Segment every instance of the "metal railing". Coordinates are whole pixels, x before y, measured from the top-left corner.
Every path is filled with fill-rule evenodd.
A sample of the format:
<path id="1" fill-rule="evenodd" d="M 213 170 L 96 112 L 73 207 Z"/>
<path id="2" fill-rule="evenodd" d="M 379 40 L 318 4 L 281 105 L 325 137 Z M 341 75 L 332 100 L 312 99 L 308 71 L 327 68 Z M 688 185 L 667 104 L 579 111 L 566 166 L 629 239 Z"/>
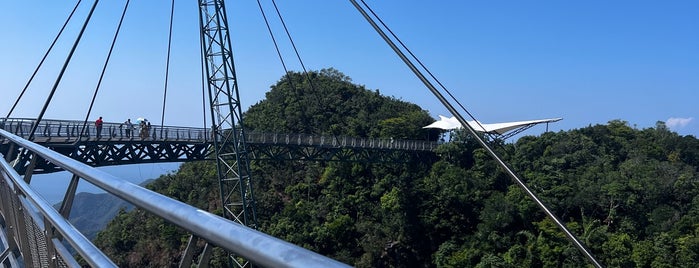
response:
<path id="1" fill-rule="evenodd" d="M 246 132 L 246 142 L 249 144 L 277 144 L 320 147 L 336 148 L 339 147 L 360 148 L 381 149 L 407 150 L 420 151 L 432 151 L 438 146 L 438 142 L 428 141 L 406 140 L 399 140 L 380 138 L 358 138 L 343 136 L 315 135 L 305 134 L 286 134 L 274 133 Z"/>
<path id="2" fill-rule="evenodd" d="M 246 134 L 246 143 L 253 144 L 292 145 L 335 148 L 339 147 L 422 151 L 433 151 L 438 145 L 436 141 L 413 140 L 403 140 L 380 138 L 359 138 L 342 136 L 300 134 L 269 133 L 249 131 Z M 171 140 L 197 142 L 209 142 L 211 138 L 211 131 L 205 128 L 166 126 L 157 126 L 153 125 L 148 129 L 144 129 L 135 124 L 127 136 L 128 127 L 122 123 L 112 123 L 104 122 L 100 140 L 108 141 L 139 140 L 145 140 L 166 141 Z M 79 121 L 44 119 L 39 125 L 35 134 L 36 139 L 50 140 L 64 142 L 73 142 L 79 140 L 84 123 Z M 36 119 L 22 118 L 8 118 L 2 128 L 20 137 L 27 138 Z M 82 140 L 93 140 L 98 139 L 94 123 L 88 122 Z M 0 124 L 5 120 L 0 118 Z"/>
<path id="3" fill-rule="evenodd" d="M 204 141 L 210 139 L 210 130 L 203 128 L 190 127 L 162 126 L 151 125 L 150 127 L 141 125 L 135 122 L 130 126 L 123 123 L 104 122 L 99 137 L 93 120 L 85 124 L 81 121 L 47 119 L 43 119 L 37 127 L 35 134 L 36 138 L 59 138 L 63 142 L 67 142 L 76 141 L 81 138 L 84 140 L 94 139 L 109 140 L 142 140 L 146 139 L 153 140 Z M 31 131 L 32 127 L 36 120 L 29 118 L 0 118 L 0 124 L 5 123 L 0 128 L 4 129 L 20 137 L 27 138 Z"/>
<path id="4" fill-rule="evenodd" d="M 26 140 L 4 130 L 0 130 L 0 136 L 12 144 L 19 152 L 19 157 L 40 158 L 50 161 L 73 174 L 75 188 L 78 179 L 82 179 L 140 208 L 166 220 L 188 231 L 193 235 L 233 253 L 266 267 L 346 267 L 346 265 L 313 252 L 181 202 L 149 190 L 76 161 L 40 145 Z M 44 267 L 52 265 L 72 267 L 77 265 L 74 259 L 61 244 L 61 240 L 66 241 L 93 267 L 115 267 L 114 263 L 73 227 L 62 214 L 51 206 L 24 182 L 32 177 L 30 172 L 24 175 L 24 179 L 14 170 L 8 162 L 0 161 L 2 167 L 0 219 L 8 242 L 0 256 L 0 263 L 23 262 L 28 266 Z M 64 198 L 63 204 L 71 204 L 76 192 L 68 190 Z"/>
<path id="5" fill-rule="evenodd" d="M 0 183 L 0 213 L 2 220 L 5 239 L 5 247 L 0 260 L 5 266 L 12 267 L 79 267 L 78 263 L 61 242 L 61 237 L 71 245 L 92 267 L 117 267 L 114 263 L 98 249 L 48 203 L 25 182 L 21 178 L 7 162 L 0 161 L 2 168 L 2 179 Z"/>

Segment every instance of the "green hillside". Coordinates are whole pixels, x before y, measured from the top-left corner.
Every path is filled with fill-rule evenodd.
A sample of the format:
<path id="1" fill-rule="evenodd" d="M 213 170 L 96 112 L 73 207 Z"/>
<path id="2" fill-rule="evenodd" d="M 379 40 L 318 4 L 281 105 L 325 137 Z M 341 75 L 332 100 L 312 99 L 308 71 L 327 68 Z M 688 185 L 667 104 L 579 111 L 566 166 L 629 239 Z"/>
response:
<path id="1" fill-rule="evenodd" d="M 455 132 L 453 141 L 438 147 L 439 160 L 433 163 L 385 164 L 333 163 L 295 161 L 253 163 L 252 169 L 260 230 L 349 264 L 362 267 L 589 267 L 587 261 L 544 214 L 496 165 L 466 133 Z M 610 267 L 692 267 L 699 262 L 699 141 L 693 136 L 679 136 L 660 123 L 655 128 L 635 129 L 623 121 L 612 121 L 607 124 L 522 138 L 511 144 L 501 144 L 495 148 L 525 180 L 532 189 L 568 226 L 603 264 Z M 244 118 L 248 130 L 415 139 L 436 138 L 438 133 L 428 133 L 420 127 L 433 121 L 427 112 L 417 106 L 351 83 L 350 79 L 335 69 L 311 73 L 313 86 L 299 73 L 289 73 L 292 83 L 285 76 L 267 93 L 266 98 L 249 109 Z M 131 212 L 122 212 L 97 237 L 96 242 L 121 266 L 171 266 L 177 263 L 188 235 L 177 228 L 137 209 Z M 217 180 L 212 162 L 185 163 L 177 173 L 163 176 L 147 187 L 204 209 L 219 212 Z"/>

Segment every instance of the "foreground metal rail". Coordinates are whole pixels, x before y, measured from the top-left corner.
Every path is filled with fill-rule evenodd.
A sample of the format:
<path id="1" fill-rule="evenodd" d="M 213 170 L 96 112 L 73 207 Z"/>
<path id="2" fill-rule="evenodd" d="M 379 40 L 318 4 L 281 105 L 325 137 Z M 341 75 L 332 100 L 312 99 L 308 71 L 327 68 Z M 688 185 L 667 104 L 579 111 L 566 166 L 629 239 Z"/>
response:
<path id="1" fill-rule="evenodd" d="M 0 161 L 2 169 L 0 184 L 0 220 L 2 227 L 3 245 L 0 260 L 4 267 L 79 267 L 78 263 L 61 242 L 61 237 L 71 245 L 92 267 L 117 267 L 114 263 L 98 249 L 48 203 L 25 182 L 21 178 L 19 174 L 5 161 Z"/>
<path id="2" fill-rule="evenodd" d="M 3 247 L 0 257 L 0 264 L 17 264 L 36 267 L 59 266 L 73 267 L 78 265 L 61 244 L 61 240 L 67 241 L 93 267 L 111 267 L 116 266 L 79 233 L 66 219 L 72 201 L 75 194 L 74 190 L 80 178 L 140 208 L 166 220 L 190 232 L 194 236 L 248 259 L 259 265 L 270 267 L 346 267 L 346 265 L 313 252 L 199 209 L 115 177 L 3 130 L 0 130 L 0 136 L 19 150 L 18 157 L 30 157 L 32 162 L 41 158 L 52 162 L 71 173 L 74 179 L 64 199 L 60 214 L 36 193 L 31 190 L 26 182 L 31 180 L 31 169 L 22 177 L 13 170 L 9 164 L 2 160 L 2 191 L 0 212 L 2 225 L 5 236 L 0 235 Z M 30 221 L 33 226 L 31 231 L 26 229 Z M 34 207 L 39 211 L 40 216 L 34 215 Z M 205 264 L 208 260 L 199 260 Z"/>

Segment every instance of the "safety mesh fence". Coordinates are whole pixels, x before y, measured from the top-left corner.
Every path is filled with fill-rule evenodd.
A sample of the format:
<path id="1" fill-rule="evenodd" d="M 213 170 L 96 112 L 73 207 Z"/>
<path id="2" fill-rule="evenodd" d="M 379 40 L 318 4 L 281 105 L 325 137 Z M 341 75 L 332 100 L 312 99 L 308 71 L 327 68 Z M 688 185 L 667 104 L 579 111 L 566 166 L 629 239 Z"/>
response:
<path id="1" fill-rule="evenodd" d="M 0 198 L 2 213 L 6 216 L 5 223 L 11 227 L 6 235 L 8 239 L 13 239 L 20 249 L 21 254 L 30 256 L 14 256 L 15 258 L 23 260 L 25 267 L 52 267 L 69 267 L 60 255 L 50 252 L 54 246 L 62 247 L 63 245 L 53 245 L 52 240 L 48 237 L 43 218 L 34 214 L 34 209 L 24 197 L 14 191 L 4 178 L 0 182 L 0 194 L 3 196 Z"/>

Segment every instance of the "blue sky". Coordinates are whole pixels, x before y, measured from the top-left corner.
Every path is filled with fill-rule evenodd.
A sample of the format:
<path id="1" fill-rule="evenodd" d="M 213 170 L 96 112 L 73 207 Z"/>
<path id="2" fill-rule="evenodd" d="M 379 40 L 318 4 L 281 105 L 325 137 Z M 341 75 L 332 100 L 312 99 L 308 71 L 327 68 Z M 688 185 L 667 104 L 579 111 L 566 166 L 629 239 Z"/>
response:
<path id="1" fill-rule="evenodd" d="M 561 117 L 562 121 L 550 125 L 550 130 L 566 130 L 622 119 L 639 128 L 654 126 L 656 121 L 663 121 L 680 134 L 697 136 L 699 132 L 699 15 L 698 1 L 366 1 L 403 41 L 479 120 L 488 123 Z M 276 1 L 307 68 L 314 70 L 333 67 L 370 89 L 418 104 L 435 116 L 448 113 L 362 18 L 348 1 L 298 1 Z M 170 1 L 132 1 L 91 117 L 104 116 L 106 121 L 120 122 L 127 118 L 146 117 L 159 124 L 161 114 Z M 21 1 L 1 1 L 0 22 L 0 113 L 6 114 L 75 3 L 71 1 L 44 1 L 29 7 Z M 265 92 L 282 77 L 283 71 L 255 1 L 230 1 L 227 6 L 242 104 L 246 108 L 264 98 Z M 120 1 L 101 1 L 45 118 L 78 119 L 84 118 L 124 2 Z M 172 57 L 165 120 L 166 125 L 202 126 L 203 118 L 200 78 L 197 2 L 177 0 L 176 4 Z M 76 16 L 12 117 L 36 117 L 89 8 L 91 1 L 83 1 Z M 268 1 L 262 1 L 289 69 L 301 70 Z M 537 127 L 524 133 L 535 135 L 545 130 Z"/>

